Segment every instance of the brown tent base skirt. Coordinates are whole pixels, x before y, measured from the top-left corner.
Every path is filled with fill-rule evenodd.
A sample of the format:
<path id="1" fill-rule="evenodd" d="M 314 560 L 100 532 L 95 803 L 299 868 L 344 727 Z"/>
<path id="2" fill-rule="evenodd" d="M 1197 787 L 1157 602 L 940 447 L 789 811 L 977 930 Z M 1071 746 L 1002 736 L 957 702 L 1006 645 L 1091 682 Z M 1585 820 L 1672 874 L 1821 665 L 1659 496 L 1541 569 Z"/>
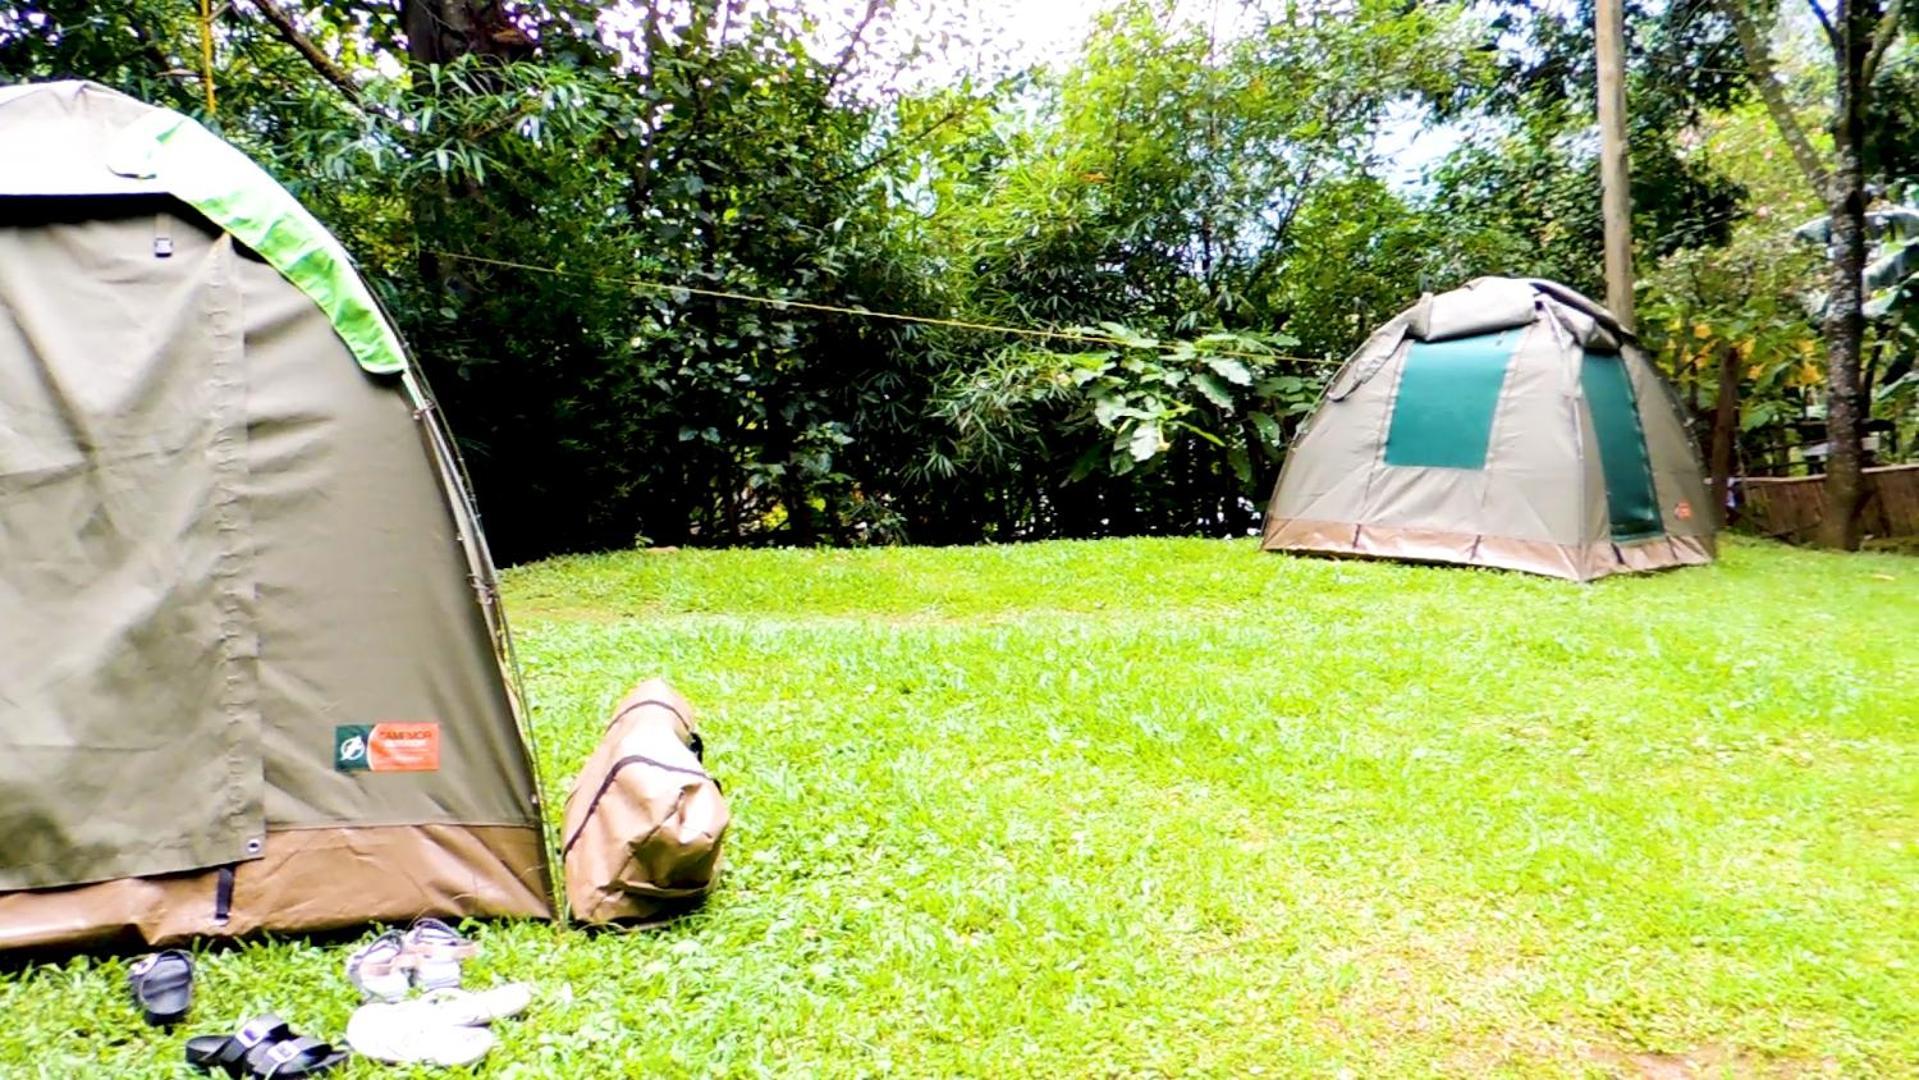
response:
<path id="1" fill-rule="evenodd" d="M 221 870 L 116 880 L 73 887 L 0 893 L 0 949 L 91 944 L 134 938 L 157 947 L 199 937 L 235 937 L 259 931 L 318 932 L 377 921 L 404 922 L 422 915 L 461 917 L 469 915 L 552 917 L 542 872 L 542 838 L 537 828 L 430 824 L 407 826 L 301 828 L 269 833 L 261 858 L 235 865 L 224 889 Z"/>
<path id="2" fill-rule="evenodd" d="M 1670 536 L 1629 544 L 1601 543 L 1582 548 L 1546 542 L 1430 530 L 1294 520 L 1269 519 L 1261 542 L 1264 549 L 1297 553 L 1378 558 L 1467 565 L 1522 571 L 1580 581 L 1590 580 L 1621 572 L 1641 572 L 1710 563 L 1715 553 L 1711 538 Z"/>

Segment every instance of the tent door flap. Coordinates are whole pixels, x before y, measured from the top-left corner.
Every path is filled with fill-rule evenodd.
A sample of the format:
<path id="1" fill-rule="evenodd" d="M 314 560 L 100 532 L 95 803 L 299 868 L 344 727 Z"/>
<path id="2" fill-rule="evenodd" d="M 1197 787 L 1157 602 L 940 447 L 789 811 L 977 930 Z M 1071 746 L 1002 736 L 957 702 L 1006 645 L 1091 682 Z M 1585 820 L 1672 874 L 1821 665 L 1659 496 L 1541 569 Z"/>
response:
<path id="1" fill-rule="evenodd" d="M 1616 542 L 1625 543 L 1660 537 L 1664 531 L 1654 487 L 1653 475 L 1635 397 L 1624 360 L 1618 354 L 1584 353 L 1581 369 L 1581 382 L 1599 448 L 1609 511 L 1611 538 Z"/>
<path id="2" fill-rule="evenodd" d="M 255 583 L 246 499 L 246 393 L 240 302 L 230 241 L 179 219 L 172 222 L 173 256 L 154 258 L 152 210 L 130 205 L 124 215 L 0 226 L 0 864 L 0 889 L 42 888 L 208 868 L 259 857 L 265 836 L 261 728 L 256 697 Z"/>

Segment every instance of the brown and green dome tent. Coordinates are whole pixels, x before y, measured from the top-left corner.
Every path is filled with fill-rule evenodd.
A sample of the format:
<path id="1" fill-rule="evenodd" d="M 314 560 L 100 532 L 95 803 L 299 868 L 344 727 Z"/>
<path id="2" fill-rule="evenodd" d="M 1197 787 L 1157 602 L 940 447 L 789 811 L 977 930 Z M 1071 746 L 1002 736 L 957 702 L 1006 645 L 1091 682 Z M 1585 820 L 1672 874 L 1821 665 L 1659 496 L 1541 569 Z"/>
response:
<path id="1" fill-rule="evenodd" d="M 1340 370 L 1290 450 L 1265 521 L 1263 547 L 1269 550 L 1377 557 L 1514 569 L 1585 581 L 1614 573 L 1705 563 L 1715 554 L 1715 518 L 1708 491 L 1675 398 L 1628 333 L 1604 309 L 1565 286 L 1538 280 L 1484 278 L 1421 302 L 1382 326 Z"/>
<path id="2" fill-rule="evenodd" d="M 251 160 L 189 119 L 90 83 L 62 82 L 0 88 L 0 804 L 0 949 L 136 936 L 152 943 L 263 930 L 315 930 L 420 916 L 550 916 L 549 881 L 534 771 L 502 656 L 506 644 L 489 555 L 448 434 L 393 330 L 333 236 Z"/>

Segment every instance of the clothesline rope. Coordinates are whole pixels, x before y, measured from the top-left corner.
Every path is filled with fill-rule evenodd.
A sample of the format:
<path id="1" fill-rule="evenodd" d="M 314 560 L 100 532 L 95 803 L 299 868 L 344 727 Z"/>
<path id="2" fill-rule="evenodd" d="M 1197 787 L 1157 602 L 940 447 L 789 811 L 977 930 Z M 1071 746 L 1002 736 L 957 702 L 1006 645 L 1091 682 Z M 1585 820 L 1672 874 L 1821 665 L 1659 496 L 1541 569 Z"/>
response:
<path id="1" fill-rule="evenodd" d="M 1140 347 L 1122 338 L 1073 330 L 1041 329 L 899 313 L 764 296 L 585 271 L 575 271 L 450 251 L 424 249 L 426 254 L 501 268 L 618 283 L 634 288 L 658 292 L 677 292 L 704 297 L 868 318 L 1045 339 L 1123 347 Z M 1262 361 L 1275 361 L 1319 365 L 1339 365 L 1339 360 L 1231 350 L 1208 350 L 1205 355 Z"/>

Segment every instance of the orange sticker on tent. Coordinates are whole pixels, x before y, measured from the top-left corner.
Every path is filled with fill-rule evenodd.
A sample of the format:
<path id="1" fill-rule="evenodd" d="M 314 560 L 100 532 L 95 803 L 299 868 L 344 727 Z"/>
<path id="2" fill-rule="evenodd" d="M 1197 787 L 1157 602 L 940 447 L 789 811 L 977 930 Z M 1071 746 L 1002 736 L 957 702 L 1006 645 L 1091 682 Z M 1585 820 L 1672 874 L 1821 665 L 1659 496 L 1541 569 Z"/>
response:
<path id="1" fill-rule="evenodd" d="M 372 725 L 346 725 L 335 729 L 335 768 L 340 771 L 406 772 L 439 770 L 440 738 L 439 725 L 434 722 L 400 723 L 389 722 Z"/>
<path id="2" fill-rule="evenodd" d="M 406 771 L 438 771 L 440 761 L 440 733 L 438 723 L 381 723 L 373 726 L 367 738 L 367 767 L 373 772 Z"/>

